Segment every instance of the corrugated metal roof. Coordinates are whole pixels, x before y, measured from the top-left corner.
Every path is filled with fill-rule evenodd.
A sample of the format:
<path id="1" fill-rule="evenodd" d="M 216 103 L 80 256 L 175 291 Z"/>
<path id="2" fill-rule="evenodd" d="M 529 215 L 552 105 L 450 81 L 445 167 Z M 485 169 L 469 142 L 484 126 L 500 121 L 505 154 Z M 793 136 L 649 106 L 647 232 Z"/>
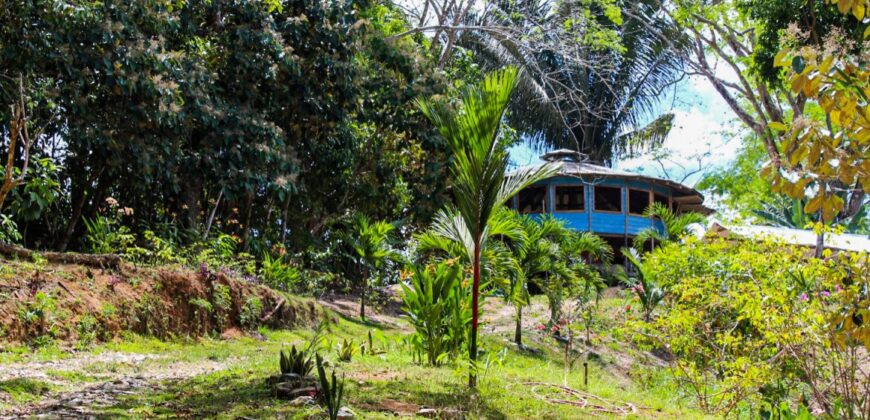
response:
<path id="1" fill-rule="evenodd" d="M 768 237 L 782 241 L 788 244 L 815 248 L 817 239 L 815 232 L 808 230 L 779 227 L 752 225 L 740 225 L 726 226 L 713 220 L 707 230 L 720 236 L 731 234 L 754 239 L 761 239 Z M 826 233 L 824 240 L 824 247 L 839 250 L 862 252 L 870 252 L 870 238 L 864 235 Z"/>

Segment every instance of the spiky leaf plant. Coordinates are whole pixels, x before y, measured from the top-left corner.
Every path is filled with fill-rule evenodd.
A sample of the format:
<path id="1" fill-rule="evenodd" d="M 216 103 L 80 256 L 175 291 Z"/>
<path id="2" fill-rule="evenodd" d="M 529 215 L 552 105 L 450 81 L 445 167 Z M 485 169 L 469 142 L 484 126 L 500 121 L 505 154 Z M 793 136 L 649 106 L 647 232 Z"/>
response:
<path id="1" fill-rule="evenodd" d="M 320 354 L 315 355 L 321 391 L 320 395 L 330 420 L 334 420 L 338 418 L 338 414 L 341 406 L 344 390 L 344 376 L 339 380 L 337 377 L 334 368 L 331 374 L 331 381 L 327 375 Z"/>

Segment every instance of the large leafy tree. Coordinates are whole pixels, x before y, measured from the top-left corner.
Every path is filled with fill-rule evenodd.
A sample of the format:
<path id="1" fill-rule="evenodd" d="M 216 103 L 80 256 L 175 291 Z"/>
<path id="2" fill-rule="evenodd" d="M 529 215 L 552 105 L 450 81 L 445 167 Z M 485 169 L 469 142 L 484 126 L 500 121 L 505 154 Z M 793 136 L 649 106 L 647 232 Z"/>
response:
<path id="1" fill-rule="evenodd" d="M 773 183 L 774 191 L 799 199 L 807 198 L 804 210 L 808 213 L 818 213 L 824 224 L 841 222 L 855 216 L 867 202 L 869 165 L 868 161 L 867 122 L 863 112 L 867 107 L 866 82 L 866 23 L 863 19 L 870 4 L 867 0 L 831 2 L 826 0 L 773 2 L 755 1 L 730 1 L 711 3 L 699 1 L 678 1 L 667 11 L 674 23 L 692 36 L 690 47 L 672 46 L 683 52 L 688 70 L 708 80 L 735 115 L 762 143 L 769 162 L 762 174 Z M 818 253 L 823 249 L 820 235 Z"/>
<path id="2" fill-rule="evenodd" d="M 666 88 L 683 78 L 683 65 L 679 53 L 667 46 L 683 44 L 684 36 L 670 24 L 658 1 L 561 1 L 528 0 L 524 1 L 499 1 L 476 18 L 475 25 L 510 28 L 524 34 L 522 40 L 491 31 L 466 31 L 460 43 L 475 52 L 474 56 L 485 68 L 513 64 L 526 69 L 511 107 L 510 123 L 533 138 L 536 145 L 573 149 L 587 154 L 594 160 L 604 162 L 660 145 L 669 132 L 673 121 L 673 114 L 661 114 L 659 105 Z"/>
<path id="3" fill-rule="evenodd" d="M 733 160 L 707 173 L 695 187 L 714 197 L 714 203 L 718 203 L 725 210 L 734 211 L 741 217 L 758 224 L 803 229 L 812 224 L 819 222 L 818 213 L 806 213 L 807 198 L 797 199 L 781 193 L 775 192 L 769 180 L 759 175 L 768 158 L 761 141 L 755 136 L 750 135 L 744 138 L 742 147 Z M 867 206 L 863 206 L 861 210 L 851 217 L 835 221 L 831 225 L 842 227 L 847 233 L 866 233 L 870 227 L 870 218 Z M 848 199 L 848 194 L 839 193 L 844 200 Z"/>
<path id="4" fill-rule="evenodd" d="M 348 212 L 358 209 L 379 219 L 406 219 L 417 226 L 427 223 L 445 200 L 446 147 L 414 103 L 416 96 L 442 94 L 446 89 L 428 55 L 413 39 L 389 43 L 384 38 L 407 23 L 394 8 L 366 2 L 308 1 L 235 2 L 223 1 L 83 3 L 71 8 L 30 2 L 5 2 L 0 17 L 0 86 L 5 104 L 17 90 L 16 80 L 24 80 L 29 117 L 46 133 L 33 143 L 33 159 L 49 157 L 58 164 L 62 198 L 46 217 L 54 222 L 31 226 L 28 232 L 39 244 L 63 249 L 80 245 L 81 219 L 94 217 L 109 196 L 135 211 L 129 222 L 135 232 L 159 227 L 162 235 L 178 231 L 181 240 L 193 240 L 217 230 L 238 235 L 246 248 L 257 253 L 274 242 L 287 242 L 297 251 L 339 236 L 330 234 Z M 11 117 L 7 105 L 0 108 L 0 151 L 7 151 Z"/>
<path id="5" fill-rule="evenodd" d="M 471 252 L 473 282 L 472 287 L 472 319 L 469 341 L 470 360 L 474 365 L 477 355 L 481 267 L 481 251 L 489 238 L 489 225 L 497 209 L 522 189 L 534 182 L 555 173 L 558 169 L 558 164 L 549 164 L 521 170 L 508 175 L 509 156 L 507 144 L 498 135 L 504 113 L 512 92 L 516 86 L 518 71 L 514 66 L 490 73 L 478 84 L 465 89 L 455 109 L 440 101 L 421 101 L 420 106 L 424 113 L 433 123 L 447 142 L 452 153 L 452 162 L 450 173 L 455 209 L 468 234 L 466 243 Z M 469 379 L 469 386 L 476 387 L 476 374 L 473 367 Z"/>

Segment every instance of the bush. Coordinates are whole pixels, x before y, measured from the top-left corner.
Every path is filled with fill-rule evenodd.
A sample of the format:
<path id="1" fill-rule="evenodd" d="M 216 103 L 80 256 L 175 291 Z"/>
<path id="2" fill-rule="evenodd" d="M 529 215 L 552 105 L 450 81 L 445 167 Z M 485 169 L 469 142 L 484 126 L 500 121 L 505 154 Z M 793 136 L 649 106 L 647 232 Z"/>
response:
<path id="1" fill-rule="evenodd" d="M 93 219 L 84 218 L 83 221 L 87 232 L 86 241 L 89 251 L 96 254 L 105 254 L 118 253 L 132 247 L 135 241 L 135 237 L 127 226 L 121 224 L 121 216 L 125 215 L 132 214 L 132 210 L 128 208 L 119 208 L 118 202 L 111 197 L 106 200 L 107 207 L 102 214 Z"/>
<path id="2" fill-rule="evenodd" d="M 290 291 L 294 289 L 299 282 L 301 277 L 299 272 L 294 266 L 284 263 L 283 257 L 274 258 L 268 253 L 263 255 L 262 265 L 260 271 L 260 277 L 264 284 L 275 289 L 286 291 Z"/>
<path id="3" fill-rule="evenodd" d="M 305 351 L 298 351 L 295 345 L 286 354 L 282 349 L 279 354 L 280 362 L 280 370 L 281 374 L 295 374 L 302 377 L 307 376 L 313 368 L 312 356 Z"/>
<path id="4" fill-rule="evenodd" d="M 0 213 L 0 242 L 11 244 L 17 243 L 23 238 L 19 232 L 17 225 L 11 217 Z"/>
<path id="5" fill-rule="evenodd" d="M 718 240 L 708 243 L 690 240 L 686 245 L 672 244 L 653 252 L 644 265 L 647 274 L 668 290 L 657 319 L 647 322 L 632 322 L 627 325 L 636 330 L 639 343 L 671 353 L 671 369 L 678 380 L 691 390 L 701 408 L 710 413 L 729 414 L 738 409 L 758 412 L 763 416 L 806 408 L 821 409 L 834 418 L 868 418 L 870 407 L 865 400 L 870 390 L 870 377 L 859 369 L 867 364 L 870 339 L 865 310 L 870 303 L 867 254 L 841 254 L 834 256 L 827 250 L 823 259 L 809 258 L 805 249 L 769 242 L 735 242 Z"/>
<path id="6" fill-rule="evenodd" d="M 49 294 L 39 291 L 34 294 L 32 300 L 23 305 L 19 310 L 18 317 L 22 324 L 26 335 L 34 346 L 39 347 L 50 342 L 57 332 L 54 324 L 55 320 L 56 304 L 55 298 Z"/>
<path id="7" fill-rule="evenodd" d="M 251 331 L 256 329 L 260 323 L 260 319 L 263 309 L 263 304 L 259 297 L 253 296 L 247 299 L 240 312 L 239 317 L 239 321 L 242 327 Z"/>
<path id="8" fill-rule="evenodd" d="M 462 270 L 460 264 L 440 263 L 433 267 L 414 267 L 409 286 L 402 283 L 404 294 L 404 309 L 416 331 L 410 342 L 427 356 L 427 360 L 430 365 L 439 365 L 445 356 L 451 353 L 456 356 L 464 343 L 471 317 L 471 306 L 467 292 L 461 284 Z"/>

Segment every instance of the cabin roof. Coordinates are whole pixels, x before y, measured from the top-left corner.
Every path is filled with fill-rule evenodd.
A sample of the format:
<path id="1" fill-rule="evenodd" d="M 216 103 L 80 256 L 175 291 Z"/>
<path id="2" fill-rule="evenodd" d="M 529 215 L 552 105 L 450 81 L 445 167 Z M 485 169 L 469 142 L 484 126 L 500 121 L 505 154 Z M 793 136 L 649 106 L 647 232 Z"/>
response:
<path id="1" fill-rule="evenodd" d="M 606 178 L 612 178 L 647 182 L 651 184 L 665 187 L 671 190 L 673 198 L 680 206 L 682 210 L 696 212 L 707 215 L 714 212 L 702 204 L 705 196 L 693 188 L 674 181 L 628 172 L 607 167 L 595 162 L 589 161 L 586 155 L 567 149 L 559 149 L 539 156 L 542 160 L 550 162 L 562 162 L 562 167 L 557 176 L 564 176 L 577 178 L 592 184 Z"/>
<path id="2" fill-rule="evenodd" d="M 768 237 L 783 241 L 788 244 L 812 248 L 816 248 L 817 235 L 811 230 L 755 225 L 736 225 L 726 226 L 716 221 L 712 221 L 707 229 L 707 233 L 711 233 L 723 237 L 729 237 L 734 236 L 759 240 Z M 864 235 L 825 233 L 824 248 L 828 248 L 845 251 L 864 252 L 870 251 L 870 237 Z"/>

